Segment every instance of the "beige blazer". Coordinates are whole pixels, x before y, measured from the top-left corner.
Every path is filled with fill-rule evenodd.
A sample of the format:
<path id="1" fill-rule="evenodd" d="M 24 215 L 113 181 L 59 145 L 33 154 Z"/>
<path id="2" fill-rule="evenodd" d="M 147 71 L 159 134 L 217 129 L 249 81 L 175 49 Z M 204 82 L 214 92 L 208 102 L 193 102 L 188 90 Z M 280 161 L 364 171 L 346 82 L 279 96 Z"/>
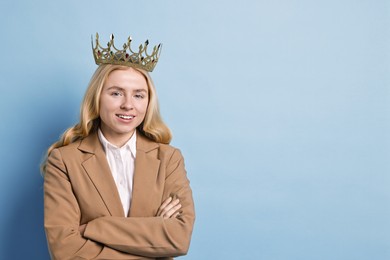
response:
<path id="1" fill-rule="evenodd" d="M 96 132 L 84 139 L 52 151 L 48 159 L 46 173 L 44 177 L 44 223 L 49 250 L 53 259 L 160 259 L 168 259 L 172 257 L 186 254 L 188 250 L 195 217 L 192 193 L 185 171 L 183 158 L 179 150 L 167 145 L 154 142 L 138 133 L 132 199 L 129 217 L 125 217 L 118 192 L 102 147 Z M 182 205 L 181 214 L 178 218 L 165 219 L 156 216 L 157 210 L 164 200 L 170 196 L 175 196 L 179 198 Z M 78 229 L 81 224 L 87 224 L 84 236 L 79 233 Z"/>

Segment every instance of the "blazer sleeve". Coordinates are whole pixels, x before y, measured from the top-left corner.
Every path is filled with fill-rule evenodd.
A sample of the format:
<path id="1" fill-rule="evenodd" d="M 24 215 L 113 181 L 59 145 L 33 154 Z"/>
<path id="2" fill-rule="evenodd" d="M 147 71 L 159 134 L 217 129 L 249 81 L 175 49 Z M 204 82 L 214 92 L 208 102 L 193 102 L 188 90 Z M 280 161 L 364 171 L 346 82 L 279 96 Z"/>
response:
<path id="1" fill-rule="evenodd" d="M 66 167 L 63 162 L 59 149 L 54 149 L 48 158 L 46 171 L 44 177 L 44 223 L 49 250 L 52 258 L 61 260 L 68 259 L 150 259 L 148 258 L 143 258 L 119 251 L 87 238 L 82 237 L 78 229 L 80 224 L 80 210 L 77 200 L 72 191 L 72 187 L 68 176 Z"/>
<path id="2" fill-rule="evenodd" d="M 179 150 L 175 149 L 172 154 L 166 166 L 166 173 L 164 193 L 164 197 L 175 196 L 179 198 L 182 205 L 180 216 L 176 218 L 164 219 L 161 217 L 128 217 L 130 218 L 105 216 L 93 220 L 88 223 L 84 235 L 85 237 L 121 251 L 148 257 L 172 257 L 186 254 L 189 248 L 195 217 L 194 205 L 191 190 L 184 166 L 184 160 Z"/>

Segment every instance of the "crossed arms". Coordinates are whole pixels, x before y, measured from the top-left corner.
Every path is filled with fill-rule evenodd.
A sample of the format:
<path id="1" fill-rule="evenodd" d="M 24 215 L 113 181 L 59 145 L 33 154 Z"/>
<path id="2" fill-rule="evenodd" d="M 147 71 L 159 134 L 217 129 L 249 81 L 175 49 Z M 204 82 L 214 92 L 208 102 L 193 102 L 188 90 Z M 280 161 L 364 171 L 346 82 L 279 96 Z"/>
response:
<path id="1" fill-rule="evenodd" d="M 73 188 L 72 179 L 68 170 L 73 166 L 67 165 L 59 149 L 54 149 L 48 159 L 45 177 L 44 189 L 45 227 L 49 248 L 53 259 L 150 259 L 163 258 L 170 259 L 170 257 L 186 254 L 189 246 L 195 216 L 194 212 L 192 194 L 185 172 L 183 159 L 179 151 L 175 150 L 167 163 L 163 197 L 161 201 L 165 200 L 157 210 L 156 216 L 138 217 L 124 217 L 112 216 L 107 213 L 93 219 L 87 223 L 81 223 L 83 209 L 79 206 L 80 194 Z M 181 201 L 178 205 L 176 200 L 169 200 L 169 194 L 176 194 Z M 180 215 L 177 210 L 180 204 Z M 84 190 L 88 190 L 88 185 Z M 88 192 L 83 195 L 88 196 Z"/>

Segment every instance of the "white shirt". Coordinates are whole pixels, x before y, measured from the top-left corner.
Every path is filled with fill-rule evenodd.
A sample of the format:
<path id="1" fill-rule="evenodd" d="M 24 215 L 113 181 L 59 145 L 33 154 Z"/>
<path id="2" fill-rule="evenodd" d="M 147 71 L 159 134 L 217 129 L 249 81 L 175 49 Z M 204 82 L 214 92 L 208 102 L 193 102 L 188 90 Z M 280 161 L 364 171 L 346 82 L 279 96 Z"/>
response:
<path id="1" fill-rule="evenodd" d="M 134 168 L 134 164 L 136 156 L 136 134 L 135 130 L 134 133 L 127 143 L 120 148 L 110 143 L 104 136 L 99 128 L 98 133 L 99 139 L 105 151 L 107 160 L 112 174 L 116 184 L 117 188 L 122 204 L 125 216 L 127 216 L 130 208 L 132 195 L 133 183 Z"/>

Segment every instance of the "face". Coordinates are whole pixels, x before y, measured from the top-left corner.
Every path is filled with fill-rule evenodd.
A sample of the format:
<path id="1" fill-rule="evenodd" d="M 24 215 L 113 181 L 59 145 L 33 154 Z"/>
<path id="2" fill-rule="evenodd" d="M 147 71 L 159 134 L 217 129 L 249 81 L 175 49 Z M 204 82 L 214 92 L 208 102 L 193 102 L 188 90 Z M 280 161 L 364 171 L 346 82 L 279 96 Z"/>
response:
<path id="1" fill-rule="evenodd" d="M 148 95 L 149 95 L 147 82 L 144 76 L 138 71 L 132 68 L 129 68 L 124 70 L 115 70 L 110 73 L 103 86 L 103 87 L 100 99 L 100 108 L 101 130 L 108 141 L 119 147 L 123 146 L 131 137 L 135 130 L 144 120 L 148 105 Z"/>

